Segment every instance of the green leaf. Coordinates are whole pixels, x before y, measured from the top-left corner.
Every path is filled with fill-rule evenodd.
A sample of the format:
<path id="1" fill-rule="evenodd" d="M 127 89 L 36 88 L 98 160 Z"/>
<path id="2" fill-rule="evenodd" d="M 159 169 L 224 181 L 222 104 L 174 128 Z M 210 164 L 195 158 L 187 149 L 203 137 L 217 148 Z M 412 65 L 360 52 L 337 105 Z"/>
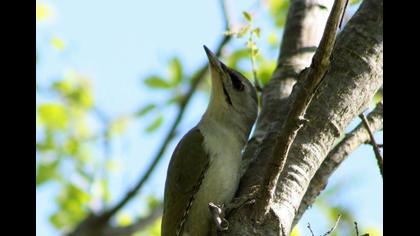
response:
<path id="1" fill-rule="evenodd" d="M 57 199 L 57 203 L 59 208 L 59 211 L 52 215 L 50 218 L 51 223 L 55 226 L 60 229 L 68 229 L 73 227 L 85 217 L 88 211 L 87 209 L 87 205 L 91 198 L 89 194 L 79 187 L 73 184 L 66 184 L 62 190 Z"/>
<path id="2" fill-rule="evenodd" d="M 147 114 L 156 108 L 156 105 L 154 104 L 149 104 L 145 106 L 135 113 L 136 116 L 139 117 L 145 116 Z"/>
<path id="3" fill-rule="evenodd" d="M 367 227 L 366 229 L 360 230 L 358 231 L 364 231 L 360 233 L 366 233 L 370 236 L 379 236 L 383 235 L 383 234 L 380 228 L 372 227 Z"/>
<path id="4" fill-rule="evenodd" d="M 354 5 L 359 3 L 362 1 L 360 0 L 350 0 L 350 5 Z"/>
<path id="5" fill-rule="evenodd" d="M 175 57 L 170 61 L 169 66 L 171 82 L 172 85 L 178 85 L 182 80 L 183 76 L 183 72 L 182 65 L 179 59 L 180 58 Z"/>
<path id="6" fill-rule="evenodd" d="M 174 94 L 171 98 L 167 100 L 165 104 L 168 105 L 177 104 L 181 103 L 181 102 L 184 97 L 184 95 L 179 92 L 178 92 Z"/>
<path id="7" fill-rule="evenodd" d="M 376 92 L 373 98 L 373 101 L 372 101 L 374 105 L 375 105 L 383 100 L 383 92 L 384 91 L 380 90 Z"/>
<path id="8" fill-rule="evenodd" d="M 295 226 L 290 234 L 290 236 L 300 236 L 301 235 L 299 229 L 299 227 L 297 226 Z"/>
<path id="9" fill-rule="evenodd" d="M 77 140 L 74 138 L 70 138 L 65 142 L 64 147 L 64 149 L 67 154 L 71 156 L 75 156 L 79 152 L 80 146 L 79 140 Z"/>
<path id="10" fill-rule="evenodd" d="M 82 205 L 86 203 L 90 200 L 90 195 L 87 193 L 82 189 L 76 185 L 72 184 L 68 184 L 64 189 L 64 190 L 59 197 L 58 203 L 65 203 L 68 201 L 73 201 L 78 205 Z M 73 210 L 78 211 L 81 209 L 70 209 Z"/>
<path id="11" fill-rule="evenodd" d="M 37 186 L 41 185 L 46 182 L 50 180 L 54 180 L 58 178 L 59 175 L 57 169 L 59 163 L 58 160 L 57 160 L 50 163 L 41 163 L 38 168 L 36 179 L 36 184 Z"/>
<path id="12" fill-rule="evenodd" d="M 153 132 L 159 128 L 163 122 L 163 116 L 160 115 L 160 116 L 155 119 L 146 129 L 146 132 L 150 133 Z"/>
<path id="13" fill-rule="evenodd" d="M 53 12 L 49 4 L 43 3 L 40 2 L 42 1 L 36 1 L 36 22 L 45 21 L 51 18 Z"/>
<path id="14" fill-rule="evenodd" d="M 259 79 L 262 84 L 262 85 L 266 85 L 269 81 L 273 72 L 275 69 L 276 65 L 276 61 L 275 60 L 271 60 L 269 61 L 264 61 L 262 64 L 261 62 L 257 72 L 257 74 Z"/>
<path id="15" fill-rule="evenodd" d="M 252 18 L 251 14 L 245 11 L 243 11 L 243 15 L 245 19 L 249 22 L 253 21 L 252 20 Z"/>
<path id="16" fill-rule="evenodd" d="M 39 118 L 39 122 L 44 125 L 48 128 L 55 129 L 63 129 L 67 128 L 69 121 L 68 115 L 66 109 L 62 104 L 54 103 L 44 103 L 38 107 Z"/>
<path id="17" fill-rule="evenodd" d="M 251 55 L 255 57 L 259 52 L 259 49 L 258 48 L 254 48 L 252 51 L 252 52 L 253 55 Z"/>
<path id="18" fill-rule="evenodd" d="M 152 196 L 148 196 L 146 199 L 147 203 L 149 209 L 153 209 L 157 207 L 160 203 L 160 202 L 156 197 Z"/>
<path id="19" fill-rule="evenodd" d="M 58 50 L 58 51 L 62 51 L 64 50 L 66 46 L 64 42 L 61 38 L 55 37 L 53 37 L 50 41 L 50 42 L 53 47 L 54 48 Z"/>
<path id="20" fill-rule="evenodd" d="M 64 212 L 60 211 L 59 211 L 51 215 L 49 219 L 53 226 L 58 229 L 62 229 L 67 223 L 67 219 L 66 221 L 67 216 Z"/>
<path id="21" fill-rule="evenodd" d="M 278 43 L 278 38 L 276 32 L 274 32 L 274 31 L 270 33 L 268 37 L 268 42 L 270 46 L 271 47 L 273 48 L 278 46 L 279 42 Z"/>
<path id="22" fill-rule="evenodd" d="M 93 103 L 93 98 L 90 86 L 87 80 L 82 77 L 74 72 L 74 73 L 67 78 L 63 80 L 54 82 L 51 88 L 60 93 L 60 95 L 66 98 L 71 104 L 81 108 L 86 109 L 92 107 Z"/>
<path id="23" fill-rule="evenodd" d="M 151 225 L 144 230 L 137 233 L 132 236 L 160 236 L 161 234 L 161 218 L 160 218 L 157 220 Z"/>
<path id="24" fill-rule="evenodd" d="M 80 86 L 80 87 L 75 88 L 75 90 L 70 94 L 69 95 L 70 101 L 79 106 L 83 108 L 88 108 L 92 107 L 93 103 L 93 97 L 91 92 L 89 88 Z"/>
<path id="25" fill-rule="evenodd" d="M 157 76 L 148 76 L 144 81 L 145 84 L 151 88 L 160 89 L 167 89 L 172 87 L 171 84 L 161 78 Z"/>
<path id="26" fill-rule="evenodd" d="M 99 187 L 100 185 L 100 190 L 103 196 L 103 199 L 106 201 L 104 202 L 109 202 L 111 198 L 111 194 L 109 188 L 109 184 L 107 180 L 106 179 L 102 179 L 99 183 L 100 184 Z"/>
<path id="27" fill-rule="evenodd" d="M 253 29 L 252 33 L 253 31 L 257 37 L 261 37 L 260 36 L 261 29 L 258 27 L 254 29 Z"/>
<path id="28" fill-rule="evenodd" d="M 256 43 L 252 41 L 248 40 L 246 44 L 246 47 L 250 49 L 256 49 Z"/>
<path id="29" fill-rule="evenodd" d="M 133 223 L 133 217 L 129 214 L 124 212 L 119 214 L 118 214 L 116 218 L 117 222 L 118 225 L 123 227 L 126 226 L 127 226 Z"/>
<path id="30" fill-rule="evenodd" d="M 122 134 L 126 130 L 130 120 L 130 118 L 125 116 L 123 116 L 118 118 L 112 122 L 109 128 L 109 131 L 110 135 L 118 135 Z"/>
<path id="31" fill-rule="evenodd" d="M 70 93 L 73 89 L 73 86 L 69 80 L 59 80 L 61 81 L 56 81 L 52 84 L 52 88 L 57 91 L 61 93 L 62 95 L 66 95 Z"/>
<path id="32" fill-rule="evenodd" d="M 240 38 L 244 36 L 246 34 L 247 34 L 251 27 L 250 25 L 245 25 L 247 26 L 243 26 L 239 31 L 237 34 L 237 37 Z"/>
<path id="33" fill-rule="evenodd" d="M 286 18 L 289 6 L 289 0 L 269 0 L 268 3 L 271 15 L 273 18 L 276 24 L 276 26 L 283 28 L 285 24 L 286 20 Z"/>

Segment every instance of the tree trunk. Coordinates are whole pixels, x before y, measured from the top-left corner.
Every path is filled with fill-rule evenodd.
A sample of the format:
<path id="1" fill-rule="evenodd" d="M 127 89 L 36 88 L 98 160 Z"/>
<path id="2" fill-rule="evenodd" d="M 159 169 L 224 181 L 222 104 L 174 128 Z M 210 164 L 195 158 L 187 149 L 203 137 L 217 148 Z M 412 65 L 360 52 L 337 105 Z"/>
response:
<path id="1" fill-rule="evenodd" d="M 229 230 L 225 235 L 288 235 L 294 223 L 295 218 L 303 198 L 312 178 L 320 167 L 323 161 L 350 122 L 366 109 L 376 92 L 382 84 L 383 62 L 383 0 L 365 0 L 352 18 L 338 35 L 328 70 L 314 97 L 306 111 L 305 117 L 308 121 L 299 131 L 292 145 L 283 170 L 278 181 L 274 199 L 270 205 L 270 209 L 263 222 L 257 222 L 252 213 L 254 205 L 247 205 L 232 212 L 228 219 L 230 223 Z M 293 98 L 290 93 L 293 82 L 296 78 L 297 72 L 309 64 L 309 59 L 304 57 L 299 58 L 301 63 L 293 63 L 293 59 L 299 57 L 299 52 L 305 52 L 304 48 L 308 46 L 301 43 L 305 39 L 319 41 L 317 37 L 309 39 L 308 35 L 314 36 L 314 32 L 300 32 L 315 21 L 308 21 L 312 13 L 326 9 L 310 1 L 294 0 L 291 4 L 281 51 L 287 55 L 280 55 L 279 66 L 274 74 L 273 79 L 264 91 L 264 101 L 261 115 L 258 121 L 256 132 L 245 153 L 247 161 L 245 166 L 249 166 L 242 179 L 238 195 L 244 197 L 254 188 L 261 185 L 261 173 L 265 169 L 273 155 L 272 150 L 280 131 L 279 130 Z M 291 62 L 289 67 L 279 69 L 285 61 Z M 317 15 L 319 22 L 325 23 L 325 19 Z M 288 40 L 288 36 L 298 40 L 294 43 Z M 294 27 L 294 34 L 286 34 Z"/>

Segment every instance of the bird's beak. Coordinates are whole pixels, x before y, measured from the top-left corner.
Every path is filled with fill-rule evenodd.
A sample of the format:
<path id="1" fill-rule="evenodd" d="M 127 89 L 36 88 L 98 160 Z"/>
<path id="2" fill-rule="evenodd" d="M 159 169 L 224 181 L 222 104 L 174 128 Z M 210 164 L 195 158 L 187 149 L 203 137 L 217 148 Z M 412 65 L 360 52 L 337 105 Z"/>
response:
<path id="1" fill-rule="evenodd" d="M 227 79 L 225 70 L 227 70 L 227 67 L 220 61 L 218 59 L 215 54 L 208 49 L 205 45 L 203 45 L 209 61 L 209 66 L 211 74 L 212 88 L 212 93 L 211 91 L 212 96 L 211 100 L 220 100 L 226 96 L 229 96 L 227 95 L 227 91 L 225 88 L 226 79 Z"/>
<path id="2" fill-rule="evenodd" d="M 221 75 L 223 74 L 223 71 L 221 63 L 213 52 L 204 45 L 203 46 L 205 51 L 207 55 L 209 61 L 210 69 L 216 72 Z"/>

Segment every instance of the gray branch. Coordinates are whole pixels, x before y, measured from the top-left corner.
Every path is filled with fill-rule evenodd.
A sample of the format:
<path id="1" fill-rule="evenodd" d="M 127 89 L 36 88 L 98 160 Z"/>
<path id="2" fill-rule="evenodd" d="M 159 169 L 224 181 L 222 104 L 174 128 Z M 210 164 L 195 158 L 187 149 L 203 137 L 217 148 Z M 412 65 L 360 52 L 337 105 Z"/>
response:
<path id="1" fill-rule="evenodd" d="M 285 119 L 290 107 L 288 103 L 288 99 L 301 71 L 310 65 L 313 56 L 322 36 L 323 32 L 333 1 L 323 1 L 323 8 L 313 0 L 293 0 L 290 5 L 284 32 L 280 47 L 280 52 L 276 68 L 268 85 L 263 88 L 262 109 L 256 125 L 256 130 L 253 136 L 248 143 L 243 156 L 243 171 L 245 174 L 241 180 L 240 186 L 237 195 L 245 194 L 261 181 L 261 167 L 265 161 L 263 157 L 255 161 L 257 155 L 265 157 L 269 155 L 258 155 L 259 152 L 268 153 L 272 151 L 272 146 L 264 145 L 261 151 L 261 143 L 263 139 L 268 140 L 274 140 L 278 131 Z M 248 165 L 253 162 L 251 166 Z"/>
<path id="2" fill-rule="evenodd" d="M 304 196 L 294 221 L 293 226 L 297 223 L 303 214 L 314 202 L 321 192 L 326 187 L 328 180 L 338 167 L 348 156 L 351 153 L 363 144 L 369 142 L 370 138 L 368 133 L 363 124 L 359 124 L 356 128 L 349 132 L 329 153 L 312 179 L 308 188 Z M 373 132 L 377 132 L 383 128 L 383 104 L 379 103 L 374 110 L 368 115 L 367 119 Z"/>
<path id="3" fill-rule="evenodd" d="M 226 235 L 280 235 L 289 234 L 295 215 L 299 209 L 300 203 L 313 176 L 347 125 L 364 110 L 382 83 L 383 35 L 383 0 L 365 0 L 357 12 L 339 34 L 332 54 L 330 67 L 316 94 L 306 112 L 306 117 L 309 121 L 299 132 L 290 150 L 289 155 L 278 182 L 275 199 L 264 224 L 258 225 L 250 217 L 251 207 L 243 207 L 229 217 L 230 230 Z M 254 175 L 249 178 L 257 178 L 262 171 L 252 163 L 250 169 L 255 168 Z M 262 150 L 274 145 L 274 143 L 265 141 L 261 146 Z M 257 186 L 259 182 L 254 182 Z"/>
<path id="4" fill-rule="evenodd" d="M 369 134 L 370 140 L 371 145 L 372 145 L 375 156 L 377 160 L 378 167 L 380 171 L 381 176 L 383 177 L 383 158 L 381 154 L 379 146 L 376 142 L 373 132 L 367 120 L 365 115 L 363 113 L 360 115 L 360 119 L 361 117 L 363 123 Z"/>
<path id="5" fill-rule="evenodd" d="M 336 34 L 348 0 L 336 0 L 327 21 L 323 36 L 312 60 L 311 66 L 305 72 L 301 74 L 302 78 L 295 87 L 296 94 L 292 104 L 292 107 L 288 113 L 287 117 L 280 130 L 280 134 L 276 139 L 272 156 L 267 163 L 263 172 L 263 181 L 261 185 L 260 198 L 255 207 L 254 211 L 257 216 L 257 221 L 261 221 L 268 212 L 271 203 L 273 199 L 278 179 L 287 159 L 291 145 L 293 144 L 299 130 L 304 124 L 304 117 L 306 110 L 312 99 L 316 91 L 324 77 L 330 62 L 331 53 L 335 44 Z"/>
<path id="6" fill-rule="evenodd" d="M 287 104 L 288 98 L 297 79 L 298 75 L 302 70 L 310 65 L 314 53 L 318 44 L 319 44 L 332 2 L 332 0 L 322 1 L 326 9 L 322 7 L 313 0 L 295 0 L 291 2 L 284 31 L 283 37 L 281 41 L 280 50 L 276 68 L 269 83 L 264 87 L 262 95 L 262 109 L 256 125 L 256 130 L 248 144 L 243 156 L 244 160 L 243 170 L 246 170 L 250 162 L 254 160 L 256 155 L 257 149 L 268 130 L 276 121 L 280 126 L 290 108 Z M 251 171 L 247 172 L 252 175 Z"/>

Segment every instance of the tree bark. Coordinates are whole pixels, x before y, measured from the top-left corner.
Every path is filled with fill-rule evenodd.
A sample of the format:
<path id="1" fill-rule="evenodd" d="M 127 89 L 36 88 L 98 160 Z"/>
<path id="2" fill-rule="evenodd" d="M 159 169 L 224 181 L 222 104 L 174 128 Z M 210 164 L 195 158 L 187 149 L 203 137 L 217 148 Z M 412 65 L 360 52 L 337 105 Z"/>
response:
<path id="1" fill-rule="evenodd" d="M 361 145 L 369 142 L 370 138 L 368 131 L 361 122 L 356 128 L 346 135 L 344 139 L 339 142 L 329 153 L 312 179 L 302 201 L 294 221 L 293 226 L 297 223 L 303 214 L 314 202 L 316 198 L 326 186 L 330 177 L 343 161 L 355 150 Z M 375 132 L 381 130 L 383 127 L 383 104 L 379 103 L 373 112 L 371 112 L 367 118 L 371 129 Z"/>

